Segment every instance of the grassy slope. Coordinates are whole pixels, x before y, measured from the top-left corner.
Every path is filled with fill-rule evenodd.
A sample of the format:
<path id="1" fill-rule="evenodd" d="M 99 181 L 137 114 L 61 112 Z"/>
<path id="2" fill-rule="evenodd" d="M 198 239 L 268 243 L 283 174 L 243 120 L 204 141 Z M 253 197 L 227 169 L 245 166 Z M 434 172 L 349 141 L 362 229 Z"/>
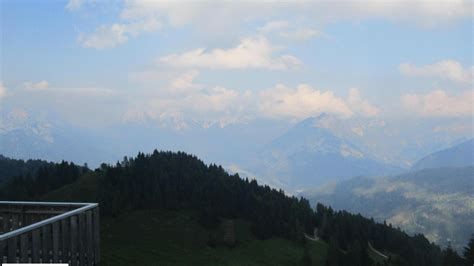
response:
<path id="1" fill-rule="evenodd" d="M 221 238 L 225 234 L 222 226 L 213 231 L 207 230 L 198 224 L 196 214 L 190 211 L 149 210 L 151 211 L 136 211 L 123 215 L 118 218 L 105 217 L 101 218 L 101 241 L 102 265 L 250 265 L 301 265 L 304 250 L 302 246 L 281 238 L 273 238 L 266 240 L 258 240 L 251 234 L 248 221 L 235 220 L 235 237 L 237 244 L 233 248 L 221 244 L 211 248 L 208 244 L 211 235 Z M 99 175 L 93 172 L 89 172 L 74 183 L 63 187 L 44 196 L 41 200 L 50 201 L 95 202 Z M 313 265 L 324 265 L 325 258 L 327 251 L 327 244 L 322 241 L 307 241 Z M 378 255 L 368 253 L 376 261 L 384 261 Z"/>
<path id="2" fill-rule="evenodd" d="M 81 177 L 75 182 L 71 184 L 62 187 L 43 196 L 41 200 L 48 201 L 54 201 L 77 202 L 95 202 L 97 201 L 96 197 L 97 193 L 98 181 L 99 175 L 94 172 L 90 172 L 85 174 Z"/>
<path id="3" fill-rule="evenodd" d="M 195 213 L 188 211 L 174 211 L 155 210 L 151 211 L 137 211 L 124 215 L 117 219 L 107 218 L 102 220 L 102 265 L 241 265 L 300 265 L 303 254 L 303 248 L 290 241 L 278 238 L 274 238 L 267 240 L 257 240 L 251 235 L 248 223 L 240 220 L 235 221 L 235 230 L 237 243 L 235 247 L 228 247 L 222 244 L 215 247 L 208 247 L 208 240 L 211 234 L 219 236 L 223 235 L 220 228 L 214 231 L 207 230 L 198 225 Z M 327 245 L 323 242 L 308 242 L 314 265 L 323 265 Z"/>

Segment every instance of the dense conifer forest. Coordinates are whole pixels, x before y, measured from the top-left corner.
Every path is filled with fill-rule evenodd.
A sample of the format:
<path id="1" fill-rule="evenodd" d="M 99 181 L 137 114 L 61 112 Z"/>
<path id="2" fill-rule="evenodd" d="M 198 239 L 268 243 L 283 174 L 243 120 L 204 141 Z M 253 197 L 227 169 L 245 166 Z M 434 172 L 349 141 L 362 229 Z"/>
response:
<path id="1" fill-rule="evenodd" d="M 41 167 L 53 164 L 42 160 L 35 160 L 31 159 L 26 161 L 22 160 L 13 159 L 0 155 L 0 183 L 5 180 L 11 177 L 15 176 L 31 174 L 35 174 Z"/>
<path id="2" fill-rule="evenodd" d="M 25 174 L 15 175 L 11 178 L 5 180 L 0 191 L 1 199 L 10 200 L 38 200 L 42 195 L 59 188 L 65 185 L 70 184 L 77 180 L 80 176 L 90 170 L 86 167 L 81 167 L 69 162 L 62 161 L 61 163 L 55 163 L 57 164 L 50 163 L 42 165 L 36 170 L 32 172 L 28 172 Z"/>
<path id="3" fill-rule="evenodd" d="M 38 200 L 44 195 L 64 186 L 73 183 L 85 174 L 93 174 L 97 180 L 94 198 L 100 203 L 102 215 L 112 217 L 119 217 L 135 210 L 162 209 L 167 210 L 196 210 L 199 214 L 199 223 L 206 228 L 216 228 L 223 219 L 243 219 L 250 222 L 252 232 L 259 240 L 277 236 L 287 239 L 304 246 L 306 235 L 312 236 L 317 227 L 317 237 L 328 243 L 328 248 L 326 265 L 377 265 L 368 254 L 369 245 L 389 253 L 389 258 L 381 265 L 472 265 L 473 238 L 466 248 L 464 254 L 459 255 L 449 247 L 445 250 L 430 242 L 422 235 L 411 236 L 385 223 L 378 223 L 371 219 L 343 211 L 336 211 L 319 203 L 313 210 L 307 199 L 286 195 L 283 191 L 260 185 L 254 180 L 245 179 L 236 174 L 230 175 L 220 165 L 207 165 L 194 156 L 179 152 L 163 152 L 155 151 L 151 154 L 140 153 L 134 158 L 126 158 L 114 165 L 103 164 L 93 172 L 87 168 L 66 162 L 44 165 L 33 173 L 19 174 L 5 181 L 0 188 L 0 196 L 2 200 Z"/>

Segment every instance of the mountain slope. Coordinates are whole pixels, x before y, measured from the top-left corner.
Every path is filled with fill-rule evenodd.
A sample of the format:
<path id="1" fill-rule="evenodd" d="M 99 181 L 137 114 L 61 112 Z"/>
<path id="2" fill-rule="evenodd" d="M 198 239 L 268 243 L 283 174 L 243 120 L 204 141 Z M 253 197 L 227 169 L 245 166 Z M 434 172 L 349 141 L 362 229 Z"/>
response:
<path id="1" fill-rule="evenodd" d="M 236 244 L 232 246 L 225 245 L 223 239 L 229 229 L 225 228 L 225 221 L 215 230 L 204 229 L 199 223 L 199 216 L 191 211 L 178 211 L 155 210 L 151 211 L 134 211 L 115 219 L 107 217 L 101 223 L 102 239 L 102 258 L 101 265 L 154 265 L 158 262 L 162 265 L 267 265 L 303 265 L 302 260 L 304 253 L 304 248 L 300 245 L 282 238 L 272 238 L 264 240 L 257 239 L 252 235 L 249 224 L 242 220 L 227 220 L 232 222 L 232 230 L 235 235 Z M 308 247 L 311 258 L 312 265 L 323 265 L 327 251 L 327 246 L 323 241 L 313 242 L 307 242 Z M 135 238 L 140 235 L 139 241 Z M 211 245 L 211 241 L 216 243 Z"/>
<path id="2" fill-rule="evenodd" d="M 221 167 L 214 165 L 206 165 L 200 160 L 184 153 L 162 152 L 155 151 L 151 154 L 140 153 L 136 158 L 128 158 L 114 165 L 104 165 L 92 172 L 88 171 L 71 183 L 63 181 L 64 173 L 57 171 L 56 167 L 49 168 L 32 178 L 19 177 L 9 183 L 15 186 L 0 186 L 0 192 L 7 194 L 20 200 L 42 199 L 55 200 L 90 200 L 97 199 L 101 208 L 102 222 L 107 221 L 111 224 L 119 224 L 122 217 L 133 221 L 125 224 L 136 224 L 134 216 L 141 212 L 149 215 L 150 221 L 146 221 L 140 229 L 130 233 L 123 230 L 131 226 L 125 225 L 105 232 L 104 238 L 111 238 L 110 255 L 110 263 L 116 263 L 116 257 L 121 262 L 137 259 L 137 255 L 147 248 L 153 261 L 167 255 L 152 247 L 158 244 L 149 245 L 149 236 L 165 234 L 153 230 L 154 225 L 160 226 L 152 220 L 161 218 L 153 217 L 152 212 L 157 211 L 173 212 L 190 211 L 197 214 L 180 228 L 190 236 L 199 231 L 187 230 L 194 227 L 193 220 L 211 234 L 207 241 L 196 243 L 191 251 L 186 245 L 174 244 L 165 248 L 178 252 L 179 260 L 169 264 L 179 264 L 188 258 L 195 258 L 189 253 L 196 252 L 201 254 L 207 250 L 221 258 L 227 255 L 245 260 L 229 260 L 229 264 L 247 264 L 251 261 L 261 265 L 270 264 L 289 264 L 296 265 L 303 261 L 310 262 L 312 255 L 309 247 L 304 245 L 305 235 L 312 235 L 316 226 L 317 230 L 317 237 L 327 243 L 327 264 L 332 265 L 372 265 L 381 258 L 374 258 L 374 252 L 370 252 L 369 243 L 377 250 L 392 257 L 386 261 L 389 265 L 440 265 L 444 255 L 438 247 L 432 244 L 422 235 L 410 236 L 400 230 L 345 211 L 337 211 L 320 204 L 313 210 L 306 199 L 286 195 L 283 191 L 260 185 L 254 180 L 241 179 L 238 175 L 229 175 Z M 238 229 L 241 220 L 247 224 L 253 237 L 257 241 L 251 243 L 235 242 L 239 233 L 225 230 Z M 271 260 L 292 249 L 294 255 L 304 249 L 303 258 L 297 261 L 276 262 Z M 270 251 L 269 255 L 260 256 L 255 254 L 246 256 L 226 253 L 221 241 L 226 245 L 236 245 L 233 250 L 246 253 L 253 250 Z M 46 187 L 38 195 L 38 188 L 47 180 L 55 180 L 63 186 Z M 212 236 L 213 232 L 223 227 L 225 232 L 221 238 Z M 288 254 L 283 257 L 295 257 Z M 281 244 L 275 244 L 274 239 Z M 284 239 L 283 243 L 277 239 Z M 202 238 L 192 237 L 197 240 Z"/>
<path id="3" fill-rule="evenodd" d="M 316 118 L 309 118 L 299 123 L 287 132 L 264 147 L 260 154 L 260 159 L 255 167 L 254 171 L 270 179 L 278 185 L 291 190 L 314 186 L 330 181 L 335 181 L 359 175 L 379 175 L 397 172 L 398 168 L 378 161 L 372 156 L 345 139 L 337 136 L 323 125 L 328 115 L 322 115 Z"/>
<path id="4" fill-rule="evenodd" d="M 425 168 L 454 167 L 462 167 L 472 165 L 474 165 L 474 139 L 470 139 L 455 146 L 450 148 L 433 153 L 418 161 L 413 165 L 412 169 L 417 170 Z"/>
<path id="5" fill-rule="evenodd" d="M 360 177 L 341 182 L 332 187 L 326 187 L 308 194 L 312 203 L 321 202 L 332 206 L 337 209 L 343 209 L 374 218 L 379 221 L 386 221 L 410 233 L 423 233 L 432 241 L 444 246 L 449 242 L 459 250 L 467 243 L 468 238 L 473 231 L 474 225 L 474 166 L 464 168 L 449 168 L 427 169 L 391 177 L 372 178 Z"/>

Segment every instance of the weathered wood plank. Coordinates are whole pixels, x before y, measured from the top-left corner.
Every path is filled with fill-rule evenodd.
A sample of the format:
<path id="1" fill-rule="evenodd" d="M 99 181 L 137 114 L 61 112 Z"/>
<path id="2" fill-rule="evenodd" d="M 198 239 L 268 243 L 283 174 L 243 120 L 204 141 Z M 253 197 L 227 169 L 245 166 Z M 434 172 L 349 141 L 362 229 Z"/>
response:
<path id="1" fill-rule="evenodd" d="M 71 239 L 70 244 L 71 244 L 70 249 L 71 254 L 70 259 L 70 263 L 72 266 L 76 266 L 77 264 L 77 253 L 78 237 L 78 233 L 77 216 L 73 216 L 71 217 L 70 218 L 70 230 L 71 236 L 70 234 Z"/>
<path id="2" fill-rule="evenodd" d="M 22 227 L 27 226 L 27 225 L 31 224 L 31 215 L 27 215 L 23 213 L 22 216 Z"/>
<path id="3" fill-rule="evenodd" d="M 23 226 L 24 226 L 25 219 L 24 212 L 24 206 L 22 206 L 21 211 L 18 215 L 18 225 L 17 225 L 18 227 L 16 228 L 19 228 Z"/>
<path id="4" fill-rule="evenodd" d="M 20 235 L 20 262 L 25 263 L 29 262 L 29 257 L 28 253 L 29 247 L 29 238 L 28 233 L 27 233 Z"/>
<path id="5" fill-rule="evenodd" d="M 41 247 L 40 236 L 40 229 L 37 229 L 32 231 L 32 262 L 35 263 L 39 263 L 40 261 L 40 251 Z"/>
<path id="6" fill-rule="evenodd" d="M 0 241 L 0 263 L 3 263 L 4 261 L 4 257 L 7 253 L 6 252 L 6 241 Z"/>
<path id="7" fill-rule="evenodd" d="M 49 263 L 50 261 L 50 257 L 51 237 L 51 230 L 49 225 L 47 225 L 42 227 L 42 263 Z"/>
<path id="8" fill-rule="evenodd" d="M 93 225 L 92 214 L 92 210 L 88 210 L 90 211 L 86 211 L 86 237 L 87 263 L 88 265 L 92 265 L 94 261 L 93 258 Z"/>
<path id="9" fill-rule="evenodd" d="M 63 263 L 68 262 L 70 258 L 69 255 L 69 250 L 70 244 L 68 241 L 68 240 L 70 237 L 70 235 L 68 223 L 69 219 L 65 219 L 61 221 L 61 260 Z"/>
<path id="10" fill-rule="evenodd" d="M 94 255 L 95 263 L 98 264 L 100 260 L 100 212 L 99 207 L 95 207 L 93 211 L 94 222 L 93 220 L 94 226 Z"/>
<path id="11" fill-rule="evenodd" d="M 11 226 L 11 230 L 14 230 L 18 228 L 19 226 L 19 220 L 18 222 L 19 218 L 18 220 L 19 216 L 19 214 L 12 214 Z"/>
<path id="12" fill-rule="evenodd" d="M 2 233 L 5 233 L 9 231 L 10 217 L 10 215 L 5 213 L 2 213 L 2 221 L 3 219 L 2 224 Z"/>
<path id="13" fill-rule="evenodd" d="M 17 262 L 16 257 L 17 259 L 17 237 L 12 237 L 7 240 L 8 251 L 8 255 L 7 262 L 11 262 L 15 263 Z"/>
<path id="14" fill-rule="evenodd" d="M 85 254 L 86 250 L 85 243 L 85 216 L 83 213 L 79 213 L 81 214 L 78 214 L 79 224 L 78 229 L 79 227 L 79 264 L 81 265 L 85 265 Z"/>
<path id="15" fill-rule="evenodd" d="M 52 258 L 53 262 L 59 262 L 59 222 L 54 222 L 52 225 Z"/>

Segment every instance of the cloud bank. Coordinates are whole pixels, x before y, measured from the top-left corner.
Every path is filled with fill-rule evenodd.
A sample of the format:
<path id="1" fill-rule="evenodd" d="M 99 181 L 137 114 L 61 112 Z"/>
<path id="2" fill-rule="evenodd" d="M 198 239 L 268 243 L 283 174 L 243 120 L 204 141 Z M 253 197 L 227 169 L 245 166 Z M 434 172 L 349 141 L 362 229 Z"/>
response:
<path id="1" fill-rule="evenodd" d="M 26 90 L 45 90 L 49 88 L 49 84 L 48 81 L 44 80 L 36 83 L 32 82 L 26 82 L 23 84 L 23 88 Z"/>
<path id="2" fill-rule="evenodd" d="M 408 76 L 419 77 L 435 77 L 449 80 L 454 82 L 463 83 L 472 83 L 474 75 L 474 66 L 464 68 L 460 63 L 454 60 L 444 60 L 439 62 L 432 64 L 421 66 L 416 66 L 410 63 L 406 63 L 400 64 L 399 68 L 401 73 Z"/>
<path id="3" fill-rule="evenodd" d="M 266 32 L 285 29 L 288 25 L 288 21 L 282 20 L 270 20 L 292 12 L 296 12 L 313 23 L 320 25 L 343 20 L 357 21 L 371 19 L 381 19 L 391 21 L 399 21 L 418 24 L 427 27 L 433 27 L 442 24 L 447 24 L 460 19 L 472 17 L 472 2 L 468 0 L 437 1 L 429 0 L 401 0 L 395 1 L 361 0 L 333 1 L 322 0 L 272 1 L 253 2 L 247 1 L 203 1 L 127 0 L 120 14 L 119 21 L 110 25 L 101 25 L 91 34 L 82 34 L 79 38 L 84 47 L 100 49 L 113 48 L 128 41 L 128 28 L 133 27 L 139 20 L 138 24 L 146 24 L 155 23 L 153 27 L 131 30 L 137 33 L 155 31 L 163 25 L 171 27 L 183 27 L 190 24 L 196 27 L 196 32 L 201 34 L 235 32 L 244 22 L 255 21 L 267 21 L 269 22 L 259 30 Z M 282 37 L 302 40 L 317 36 L 321 32 L 308 28 L 299 30 L 295 33 L 290 31 L 280 33 Z M 76 10 L 85 5 L 85 0 L 70 0 L 65 9 Z"/>
<path id="4" fill-rule="evenodd" d="M 291 55 L 275 55 L 280 48 L 272 46 L 266 38 L 261 36 L 253 38 L 243 38 L 237 46 L 227 49 L 214 49 L 207 52 L 205 48 L 201 48 L 185 52 L 181 54 L 172 54 L 161 57 L 157 59 L 157 63 L 174 67 L 208 68 L 211 69 L 240 69 L 257 68 L 273 70 L 278 70 L 293 69 L 298 67 L 302 64 L 301 60 Z"/>
<path id="5" fill-rule="evenodd" d="M 117 23 L 110 25 L 103 25 L 99 27 L 93 32 L 89 34 L 81 34 L 78 39 L 82 46 L 88 48 L 94 48 L 99 50 L 104 49 L 113 48 L 128 41 L 130 36 L 137 36 L 143 33 L 155 31 L 161 29 L 161 23 L 154 19 L 149 19 L 130 23 L 122 24 Z"/>
<path id="6" fill-rule="evenodd" d="M 445 90 L 434 90 L 424 95 L 412 94 L 407 94 L 402 96 L 402 103 L 403 105 L 411 115 L 417 115 L 423 117 L 451 117 L 474 116 L 474 111 L 473 103 L 474 101 L 474 90 L 467 90 L 458 95 L 449 95 Z"/>

